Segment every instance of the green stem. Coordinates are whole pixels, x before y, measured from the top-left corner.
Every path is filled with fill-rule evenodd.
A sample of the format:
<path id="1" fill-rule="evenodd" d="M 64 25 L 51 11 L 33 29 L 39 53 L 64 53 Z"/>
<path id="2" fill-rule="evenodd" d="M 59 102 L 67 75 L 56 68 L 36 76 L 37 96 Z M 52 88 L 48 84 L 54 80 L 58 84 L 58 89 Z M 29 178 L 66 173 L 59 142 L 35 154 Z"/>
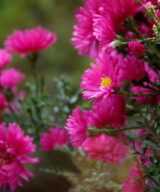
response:
<path id="1" fill-rule="evenodd" d="M 140 127 L 131 127 L 117 128 L 104 128 L 100 129 L 92 127 L 93 128 L 89 128 L 88 132 L 89 136 L 95 136 L 100 134 L 115 135 L 117 132 L 122 131 L 129 131 L 137 129 L 140 129 L 144 126 Z"/>
<path id="2" fill-rule="evenodd" d="M 32 54 L 28 56 L 28 59 L 31 65 L 32 70 L 31 70 L 33 75 L 33 79 L 34 78 L 37 90 L 37 94 L 39 91 L 39 82 L 37 70 L 37 66 L 38 54 L 36 53 L 32 53 Z"/>

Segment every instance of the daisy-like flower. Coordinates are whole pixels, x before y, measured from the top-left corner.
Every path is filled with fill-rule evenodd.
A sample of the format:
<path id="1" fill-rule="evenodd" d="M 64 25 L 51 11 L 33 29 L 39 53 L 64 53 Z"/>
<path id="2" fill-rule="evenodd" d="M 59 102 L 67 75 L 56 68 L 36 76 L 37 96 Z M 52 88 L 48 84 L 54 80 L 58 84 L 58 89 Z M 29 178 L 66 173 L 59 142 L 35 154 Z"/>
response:
<path id="1" fill-rule="evenodd" d="M 14 68 L 11 68 L 4 70 L 0 76 L 0 83 L 2 87 L 12 89 L 16 88 L 16 86 L 17 86 L 25 80 L 25 75 L 21 72 L 18 70 Z"/>
<path id="2" fill-rule="evenodd" d="M 90 57 L 96 57 L 103 46 L 108 46 L 106 45 L 115 39 L 116 39 L 116 34 L 119 30 L 121 26 L 125 21 L 127 19 L 130 17 L 135 15 L 139 9 L 139 5 L 137 4 L 135 0 L 95 0 L 93 1 L 89 0 L 85 0 L 84 3 L 84 7 L 81 7 L 78 12 L 77 12 L 75 17 L 77 22 L 75 26 L 74 27 L 72 42 L 78 50 L 80 54 L 92 56 Z M 130 9 L 127 8 L 130 7 Z"/>
<path id="3" fill-rule="evenodd" d="M 35 27 L 35 28 L 23 30 L 18 30 L 14 32 L 9 36 L 7 38 L 4 43 L 7 49 L 8 50 L 12 52 L 18 53 L 22 55 L 26 55 L 30 53 L 33 53 L 38 52 L 49 47 L 55 43 L 57 39 L 55 33 L 49 31 L 44 28 L 40 27 Z"/>
<path id="4" fill-rule="evenodd" d="M 40 140 L 41 148 L 42 150 L 47 151 L 57 149 L 55 148 L 66 146 L 68 142 L 68 136 L 66 132 L 66 130 L 64 130 L 61 128 L 60 128 L 54 127 L 56 128 L 52 128 L 47 132 L 43 133 Z"/>
<path id="5" fill-rule="evenodd" d="M 146 72 L 145 69 L 145 65 L 146 63 L 144 61 L 133 56 L 129 56 L 131 55 L 124 57 L 123 61 L 121 65 L 121 69 L 122 69 L 121 77 L 122 79 L 127 81 L 131 81 L 135 80 L 136 81 L 140 80 L 144 76 Z"/>
<path id="6" fill-rule="evenodd" d="M 102 124 L 104 127 L 104 123 L 106 123 L 106 128 L 110 120 L 108 116 L 108 119 L 107 117 L 109 113 L 106 110 L 106 115 L 104 109 L 105 108 L 97 110 L 97 114 L 96 116 L 95 111 L 85 111 L 80 109 L 81 108 L 76 108 L 68 119 L 67 121 L 66 128 L 69 134 L 72 143 L 74 147 L 78 148 L 79 147 L 83 148 L 88 154 L 90 158 L 94 158 L 105 161 L 109 163 L 120 163 L 124 160 L 125 160 L 126 156 L 129 152 L 128 147 L 115 138 L 110 136 L 104 135 L 95 136 L 91 137 L 88 136 L 88 132 L 89 128 L 93 126 L 97 126 L 97 128 L 102 128 Z M 100 119 L 100 115 L 103 115 L 102 119 Z M 99 104 L 93 108 L 96 110 L 96 108 Z"/>
<path id="7" fill-rule="evenodd" d="M 131 168 L 130 170 L 128 179 L 123 183 L 122 190 L 124 192 L 144 192 L 145 187 L 144 180 L 142 177 L 143 175 L 142 169 L 139 163 L 135 163 Z"/>
<path id="8" fill-rule="evenodd" d="M 11 54 L 4 49 L 0 49 L 0 69 L 1 69 L 5 66 L 10 62 L 11 62 L 12 59 Z"/>
<path id="9" fill-rule="evenodd" d="M 69 135 L 72 143 L 75 148 L 80 147 L 83 143 L 87 137 L 88 125 L 88 120 L 90 116 L 90 111 L 85 111 L 77 107 L 78 108 L 74 109 L 72 113 L 67 120 L 66 126 L 65 127 L 68 132 Z"/>
<path id="10" fill-rule="evenodd" d="M 113 52 L 111 53 L 102 54 L 104 55 L 99 59 L 97 60 L 97 64 L 95 64 L 91 63 L 90 68 L 85 71 L 82 77 L 81 87 L 83 90 L 83 95 L 86 100 L 95 99 L 97 99 L 107 95 L 110 93 L 112 93 L 115 89 L 120 87 L 121 83 L 121 64 L 123 61 L 123 57 L 120 55 L 116 54 L 116 52 Z"/>
<path id="11" fill-rule="evenodd" d="M 75 16 L 76 17 L 77 23 L 74 27 L 74 29 L 73 36 L 71 40 L 74 46 L 78 49 L 79 53 L 80 54 L 84 55 L 88 55 L 92 57 L 96 57 L 97 56 L 98 48 L 98 42 L 94 36 L 93 35 L 93 16 L 89 9 L 86 7 L 81 7 L 77 12 Z"/>
<path id="12" fill-rule="evenodd" d="M 86 140 L 83 144 L 82 146 L 84 150 L 88 153 L 89 158 L 95 158 L 99 160 L 102 160 L 108 163 L 119 164 L 117 163 L 122 163 L 125 159 L 129 152 L 128 147 L 115 138 L 104 134 L 98 136 L 87 138 Z"/>
<path id="13" fill-rule="evenodd" d="M 22 186 L 21 178 L 27 181 L 28 181 L 32 174 L 25 166 L 25 164 L 38 162 L 37 158 L 30 157 L 29 155 L 36 151 L 35 150 L 35 145 L 33 144 L 33 140 L 34 139 L 29 136 L 25 135 L 21 128 L 17 124 L 13 123 L 9 123 L 8 127 L 3 124 L 0 125 L 0 187 L 5 190 L 6 186 L 10 185 L 9 186 L 11 191 L 14 192 L 17 186 Z"/>
<path id="14" fill-rule="evenodd" d="M 125 125 L 125 121 L 126 117 L 125 112 L 125 100 L 123 96 L 123 95 L 116 94 L 112 94 L 109 98 L 105 99 L 105 98 L 98 101 L 93 104 L 92 109 L 92 118 L 90 118 L 90 121 L 89 121 L 91 125 L 96 127 L 98 128 L 102 128 L 113 127 L 117 128 Z"/>

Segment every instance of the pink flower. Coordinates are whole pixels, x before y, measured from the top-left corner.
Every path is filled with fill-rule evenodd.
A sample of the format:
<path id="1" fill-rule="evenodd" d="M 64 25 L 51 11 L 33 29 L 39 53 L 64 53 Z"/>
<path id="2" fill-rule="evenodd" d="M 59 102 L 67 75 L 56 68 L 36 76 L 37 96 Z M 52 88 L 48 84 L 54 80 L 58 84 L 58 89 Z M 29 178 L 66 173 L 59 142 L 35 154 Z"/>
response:
<path id="1" fill-rule="evenodd" d="M 6 108 L 7 104 L 7 100 L 4 94 L 2 93 L 0 93 L 0 111 L 2 111 Z"/>
<path id="2" fill-rule="evenodd" d="M 144 54 L 145 48 L 143 44 L 137 41 L 129 41 L 128 46 L 130 50 L 131 54 L 132 54 L 137 57 L 140 57 Z"/>
<path id="3" fill-rule="evenodd" d="M 159 72 L 154 70 L 147 64 L 145 64 L 145 68 L 146 74 L 148 81 L 142 83 L 144 84 L 140 86 L 133 86 L 131 87 L 131 91 L 137 96 L 133 97 L 136 99 L 137 103 L 142 104 L 152 104 L 150 105 L 156 104 L 160 102 L 160 96 L 158 95 L 157 94 L 156 89 L 157 89 L 155 86 L 155 90 L 154 92 L 154 87 L 152 83 L 159 83 L 160 81 L 160 74 Z"/>
<path id="4" fill-rule="evenodd" d="M 118 128 L 116 127 L 124 126 L 125 122 L 125 116 L 126 118 L 125 111 L 125 100 L 123 96 L 121 95 L 116 94 L 112 94 L 110 97 L 102 99 L 102 100 L 95 102 L 92 108 L 92 115 L 89 122 L 90 122 L 91 125 L 96 127 L 99 128 L 107 128 L 108 126 Z"/>
<path id="5" fill-rule="evenodd" d="M 77 11 L 75 18 L 76 16 L 77 23 L 74 28 L 73 36 L 72 41 L 75 46 L 78 50 L 80 54 L 92 56 L 90 57 L 96 57 L 103 46 L 105 46 L 116 38 L 116 33 L 124 22 L 124 21 L 130 17 L 135 15 L 138 11 L 139 7 L 135 0 L 95 0 L 93 1 L 89 0 L 85 0 L 84 3 L 84 7 L 81 7 L 78 12 Z M 130 9 L 127 8 L 130 7 Z"/>
<path id="6" fill-rule="evenodd" d="M 137 163 L 133 165 L 130 170 L 128 179 L 124 182 L 122 187 L 123 191 L 124 192 L 144 192 L 145 188 L 144 182 L 143 177 L 142 179 L 143 174 L 140 164 Z"/>
<path id="7" fill-rule="evenodd" d="M 136 81 L 140 80 L 145 74 L 145 65 L 146 63 L 144 61 L 133 56 L 126 56 L 123 61 L 122 66 L 121 64 L 122 71 L 121 75 L 123 80 L 131 81 L 135 80 Z"/>
<path id="8" fill-rule="evenodd" d="M 82 110 L 78 107 L 77 108 L 73 110 L 72 115 L 70 115 L 68 119 L 65 127 L 67 130 L 70 137 L 72 143 L 75 148 L 77 148 L 81 146 L 87 137 L 88 125 L 88 119 L 90 116 L 90 111 L 86 111 Z"/>
<path id="9" fill-rule="evenodd" d="M 47 132 L 43 133 L 40 140 L 41 148 L 42 150 L 46 151 L 55 149 L 59 147 L 66 146 L 68 142 L 68 136 L 66 132 L 67 131 L 60 128 L 54 127 L 56 128 L 52 128 Z"/>
<path id="10" fill-rule="evenodd" d="M 14 88 L 24 81 L 25 77 L 25 75 L 21 72 L 19 70 L 12 68 L 8 68 L 10 69 L 6 69 L 5 72 L 4 70 L 0 76 L 0 83 L 2 87 L 7 88 L 13 89 Z"/>
<path id="11" fill-rule="evenodd" d="M 116 34 L 121 28 L 126 19 L 135 15 L 139 9 L 139 7 L 135 0 L 100 0 L 98 5 L 96 6 L 99 6 L 99 12 L 98 14 L 94 14 L 93 23 L 94 28 L 93 29 L 93 35 L 95 36 L 99 43 L 101 47 L 107 47 L 107 44 L 116 39 Z M 129 5 L 130 9 L 128 9 L 128 7 Z"/>
<path id="12" fill-rule="evenodd" d="M 82 146 L 83 148 L 88 154 L 90 158 L 95 158 L 99 160 L 102 160 L 108 163 L 115 163 L 113 164 L 121 163 L 124 161 L 129 151 L 128 152 L 128 147 L 115 138 L 113 137 L 102 134 L 102 135 L 97 136 L 89 138 L 86 139 Z"/>
<path id="13" fill-rule="evenodd" d="M 95 16 L 94 23 L 94 31 L 93 33 L 96 38 L 99 42 L 100 48 L 104 48 L 108 46 L 107 45 L 111 42 L 116 39 L 116 33 L 112 22 L 110 18 L 110 17 L 99 16 L 99 14 L 96 18 Z"/>
<path id="14" fill-rule="evenodd" d="M 74 46 L 78 49 L 79 53 L 80 54 L 84 55 L 88 55 L 92 57 L 94 57 L 97 55 L 98 49 L 98 43 L 96 39 L 93 35 L 93 16 L 89 9 L 85 7 L 81 7 L 77 12 L 75 18 L 76 16 L 77 23 L 74 27 L 74 29 L 73 36 L 71 40 Z"/>
<path id="15" fill-rule="evenodd" d="M 12 58 L 10 54 L 4 49 L 0 49 L 0 69 L 1 69 L 10 62 L 11 62 Z"/>
<path id="16" fill-rule="evenodd" d="M 115 89 L 120 87 L 121 83 L 121 65 L 123 61 L 123 57 L 119 54 L 114 53 L 116 52 L 110 52 L 112 53 L 108 53 L 104 54 L 97 60 L 98 64 L 93 64 L 93 62 L 90 66 L 90 68 L 85 71 L 82 77 L 81 87 L 83 90 L 83 94 L 84 98 L 88 100 L 91 99 L 95 99 L 100 98 L 104 96 L 108 95 L 114 91 Z"/>
<path id="17" fill-rule="evenodd" d="M 49 47 L 56 42 L 57 38 L 55 34 L 46 30 L 45 28 L 39 27 L 35 27 L 35 28 L 24 30 L 18 30 L 14 32 L 6 39 L 4 43 L 6 47 L 9 51 L 18 53 L 24 55 L 31 53 L 38 52 Z"/>
<path id="18" fill-rule="evenodd" d="M 117 29 L 118 29 L 123 22 L 127 19 L 135 15 L 140 8 L 136 1 L 134 0 L 105 0 L 103 4 L 104 10 L 104 14 L 108 15 L 112 20 L 114 24 L 116 30 Z M 130 7 L 130 9 L 127 8 Z"/>
<path id="19" fill-rule="evenodd" d="M 25 164 L 31 163 L 35 163 L 39 160 L 36 158 L 30 157 L 28 156 L 34 152 L 35 152 L 35 145 L 33 144 L 33 140 L 30 136 L 26 136 L 22 130 L 18 125 L 14 123 L 10 123 L 7 128 L 4 124 L 0 124 L 0 186 L 3 190 L 8 185 L 10 186 L 11 192 L 15 190 L 16 186 L 22 186 L 22 183 L 20 179 L 21 178 L 27 181 L 28 181 L 30 176 L 33 174 L 29 171 L 27 169 L 24 165 Z"/>
<path id="20" fill-rule="evenodd" d="M 133 97 L 135 98 L 137 103 L 143 105 L 141 104 L 146 105 L 151 105 L 159 103 L 159 99 L 160 97 L 154 93 L 153 92 L 153 91 L 147 88 L 140 86 L 133 86 L 131 89 L 131 90 L 136 96 Z"/>

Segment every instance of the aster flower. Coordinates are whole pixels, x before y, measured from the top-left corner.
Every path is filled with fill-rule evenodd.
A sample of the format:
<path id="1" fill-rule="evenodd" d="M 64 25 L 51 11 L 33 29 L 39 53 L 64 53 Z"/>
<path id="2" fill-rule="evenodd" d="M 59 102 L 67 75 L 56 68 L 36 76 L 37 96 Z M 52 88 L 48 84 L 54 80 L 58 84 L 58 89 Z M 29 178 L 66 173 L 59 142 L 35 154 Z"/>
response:
<path id="1" fill-rule="evenodd" d="M 72 143 L 75 148 L 80 147 L 87 137 L 88 125 L 88 119 L 90 116 L 90 111 L 85 111 L 77 107 L 78 108 L 74 109 L 72 113 L 67 120 L 66 126 L 65 127 L 68 132 L 69 135 Z"/>
<path id="2" fill-rule="evenodd" d="M 89 121 L 90 125 L 94 126 L 98 128 L 102 128 L 113 127 L 118 128 L 116 127 L 124 126 L 125 124 L 125 100 L 123 96 L 121 95 L 116 94 L 112 94 L 109 98 L 105 99 L 105 98 L 98 101 L 93 104 L 92 109 L 92 118 L 88 119 L 91 121 Z"/>
<path id="3" fill-rule="evenodd" d="M 0 83 L 2 87 L 12 89 L 14 88 L 24 81 L 25 77 L 25 75 L 21 72 L 18 70 L 14 68 L 10 68 L 5 70 L 4 70 L 0 76 Z"/>
<path id="4" fill-rule="evenodd" d="M 104 54 L 97 60 L 97 64 L 95 64 L 91 63 L 90 68 L 85 71 L 82 77 L 81 87 L 83 90 L 83 94 L 84 98 L 88 100 L 91 99 L 95 99 L 103 97 L 105 94 L 105 96 L 113 92 L 115 89 L 120 87 L 121 83 L 121 64 L 123 60 L 123 58 L 120 54 L 116 54 L 116 52 L 111 52 L 113 53 L 108 53 Z"/>
<path id="5" fill-rule="evenodd" d="M 118 164 L 123 162 L 128 154 L 129 151 L 127 146 L 120 142 L 120 141 L 113 137 L 103 134 L 101 135 L 89 138 L 86 139 L 82 146 L 84 150 L 88 153 L 89 158 L 94 158 L 100 160 L 102 160 L 108 163 Z"/>
<path id="6" fill-rule="evenodd" d="M 160 102 L 160 96 L 155 93 L 153 88 L 154 88 L 152 83 L 159 83 L 160 81 L 160 79 L 159 72 L 154 70 L 153 69 L 149 67 L 149 66 L 146 62 L 145 66 L 146 76 L 148 78 L 148 82 L 143 82 L 143 85 L 141 86 L 132 86 L 131 89 L 132 92 L 138 96 L 133 97 L 135 98 L 137 103 L 145 105 L 147 104 L 151 105 L 156 104 Z M 156 89 L 155 90 L 156 92 Z"/>
<path id="7" fill-rule="evenodd" d="M 35 152 L 35 145 L 33 144 L 33 140 L 30 136 L 26 136 L 22 130 L 18 125 L 14 123 L 9 123 L 8 127 L 3 124 L 0 125 L 0 187 L 4 190 L 8 184 L 12 192 L 16 189 L 17 186 L 22 186 L 22 183 L 20 179 L 21 178 L 27 181 L 28 181 L 32 174 L 24 165 L 30 163 L 35 163 L 39 160 L 36 158 L 30 157 L 28 156 L 34 152 Z"/>
<path id="8" fill-rule="evenodd" d="M 121 78 L 126 81 L 138 81 L 142 78 L 143 78 L 146 73 L 145 69 L 145 65 L 146 63 L 144 61 L 133 56 L 129 56 L 131 55 L 124 57 L 123 63 L 121 65 L 121 70 L 122 68 L 121 74 Z"/>
<path id="9" fill-rule="evenodd" d="M 131 89 L 132 93 L 136 94 L 137 95 L 133 97 L 135 98 L 137 103 L 143 105 L 154 105 L 158 103 L 160 103 L 160 96 L 155 94 L 151 89 L 140 86 L 133 86 Z"/>
<path id="10" fill-rule="evenodd" d="M 11 54 L 4 49 L 0 49 L 0 69 L 1 69 L 10 62 L 11 62 L 12 59 Z"/>
<path id="11" fill-rule="evenodd" d="M 26 55 L 26 54 L 38 52 L 49 47 L 55 43 L 57 39 L 56 35 L 52 32 L 48 31 L 44 28 L 40 27 L 35 27 L 35 28 L 24 30 L 18 30 L 14 32 L 9 36 L 7 38 L 4 43 L 7 49 L 12 52 L 18 53 L 22 55 Z"/>
<path id="12" fill-rule="evenodd" d="M 79 53 L 80 54 L 84 55 L 88 55 L 92 57 L 96 57 L 97 56 L 98 48 L 98 42 L 94 36 L 93 35 L 93 16 L 89 9 L 86 7 L 81 7 L 77 12 L 75 16 L 76 17 L 77 23 L 74 27 L 74 29 L 73 36 L 71 40 L 74 46 L 78 49 Z"/>
<path id="13" fill-rule="evenodd" d="M 89 0 L 85 0 L 84 3 L 84 7 L 81 7 L 77 13 L 76 14 L 76 19 L 77 23 L 74 27 L 72 42 L 78 50 L 80 54 L 92 56 L 90 57 L 96 57 L 103 46 L 108 46 L 106 45 L 115 39 L 116 39 L 116 33 L 121 26 L 124 21 L 130 17 L 135 15 L 136 14 L 139 7 L 135 0 L 97 0 L 93 1 Z M 127 8 L 130 7 L 130 9 Z"/>
<path id="14" fill-rule="evenodd" d="M 133 165 L 130 170 L 128 179 L 123 183 L 122 190 L 124 192 L 144 192 L 145 187 L 144 185 L 144 181 L 142 177 L 143 175 L 142 169 L 139 163 L 137 163 Z"/>
<path id="15" fill-rule="evenodd" d="M 66 130 L 64 130 L 61 128 L 60 128 L 54 127 L 56 128 L 51 128 L 49 131 L 42 134 L 41 137 L 40 141 L 41 147 L 42 150 L 47 151 L 55 149 L 59 147 L 62 147 L 67 145 L 68 141 L 68 136 L 66 132 Z"/>
<path id="16" fill-rule="evenodd" d="M 109 17 L 99 16 L 99 15 L 94 18 L 94 29 L 93 33 L 96 38 L 99 42 L 99 46 L 104 49 L 101 50 L 104 50 L 106 46 L 107 47 L 109 43 L 116 39 L 116 34 L 112 21 Z"/>
<path id="17" fill-rule="evenodd" d="M 103 4 L 104 8 L 104 13 L 106 13 L 106 15 L 110 15 L 109 16 L 112 20 L 114 24 L 115 28 L 117 28 L 127 19 L 133 16 L 139 11 L 140 7 L 135 0 L 105 0 Z M 127 8 L 130 7 L 130 9 Z"/>

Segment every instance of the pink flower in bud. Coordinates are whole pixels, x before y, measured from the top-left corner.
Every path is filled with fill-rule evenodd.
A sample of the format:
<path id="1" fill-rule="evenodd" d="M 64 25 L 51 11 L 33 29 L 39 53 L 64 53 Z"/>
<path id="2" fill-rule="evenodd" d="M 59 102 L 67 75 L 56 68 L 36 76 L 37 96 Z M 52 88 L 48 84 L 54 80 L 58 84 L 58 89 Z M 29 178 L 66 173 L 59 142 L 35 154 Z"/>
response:
<path id="1" fill-rule="evenodd" d="M 104 134 L 98 136 L 87 138 L 86 140 L 83 144 L 82 146 L 84 150 L 88 153 L 90 159 L 91 158 L 95 158 L 99 160 L 102 160 L 108 163 L 119 164 L 117 163 L 122 163 L 128 155 L 129 151 L 128 147 L 115 138 Z"/>
<path id="2" fill-rule="evenodd" d="M 13 123 L 9 123 L 8 127 L 3 124 L 0 124 L 0 187 L 5 190 L 5 187 L 9 185 L 11 192 L 15 191 L 16 187 L 18 186 L 22 186 L 22 183 L 20 179 L 21 178 L 27 181 L 28 181 L 32 174 L 26 167 L 25 164 L 38 162 L 37 158 L 30 157 L 30 156 L 36 149 L 35 145 L 33 144 L 33 140 L 34 139 L 29 136 L 25 135 L 21 128 L 17 124 Z"/>
<path id="3" fill-rule="evenodd" d="M 7 100 L 4 94 L 2 93 L 0 93 L 0 111 L 2 111 L 6 108 L 7 104 Z"/>
<path id="4" fill-rule="evenodd" d="M 137 41 L 136 41 L 132 40 L 134 41 L 129 41 L 128 46 L 130 50 L 131 54 L 132 54 L 137 57 L 141 57 L 144 53 L 145 52 L 145 48 L 143 44 Z"/>
<path id="5" fill-rule="evenodd" d="M 25 75 L 21 72 L 19 70 L 12 68 L 8 68 L 10 69 L 6 69 L 5 72 L 4 70 L 0 76 L 0 83 L 2 87 L 7 88 L 13 89 L 14 88 L 17 86 L 25 80 Z"/>
<path id="6" fill-rule="evenodd" d="M 42 150 L 47 151 L 55 149 L 59 147 L 62 147 L 67 145 L 68 141 L 68 136 L 66 132 L 66 130 L 60 128 L 54 127 L 56 128 L 52 128 L 47 132 L 43 133 L 40 140 L 41 148 Z"/>
<path id="7" fill-rule="evenodd" d="M 2 68 L 10 62 L 11 62 L 12 59 L 11 54 L 4 49 L 0 49 L 0 70 Z"/>
<path id="8" fill-rule="evenodd" d="M 39 27 L 35 27 L 35 28 L 24 30 L 18 30 L 14 32 L 6 39 L 4 43 L 6 47 L 9 51 L 18 53 L 24 55 L 31 53 L 39 52 L 40 51 L 49 47 L 56 42 L 57 38 L 55 34 L 46 30 L 45 28 Z"/>
<path id="9" fill-rule="evenodd" d="M 143 174 L 142 169 L 140 164 L 137 163 L 133 165 L 130 170 L 128 179 L 123 183 L 122 190 L 124 192 L 144 192 L 145 188 L 144 179 L 142 178 Z"/>

